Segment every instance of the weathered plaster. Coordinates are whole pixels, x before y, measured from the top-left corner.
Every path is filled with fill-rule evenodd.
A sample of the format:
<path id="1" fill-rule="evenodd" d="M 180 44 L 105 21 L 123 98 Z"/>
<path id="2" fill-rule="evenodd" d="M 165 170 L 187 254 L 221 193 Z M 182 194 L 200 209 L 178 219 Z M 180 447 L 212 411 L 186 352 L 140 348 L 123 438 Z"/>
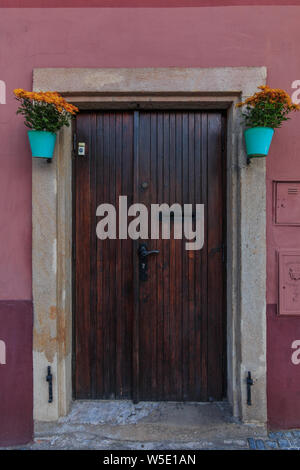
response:
<path id="1" fill-rule="evenodd" d="M 189 68 L 170 67 L 166 68 L 105 68 L 101 69 L 81 68 L 42 68 L 34 69 L 33 80 L 35 91 L 46 90 L 50 83 L 59 93 L 79 95 L 96 95 L 100 93 L 110 96 L 117 94 L 130 94 L 147 93 L 168 94 L 175 93 L 180 95 L 194 93 L 200 95 L 212 96 L 210 91 L 215 90 L 215 95 L 239 94 L 243 90 L 244 95 L 250 95 L 253 90 L 253 83 L 260 77 L 260 84 L 264 79 L 263 66 L 258 73 L 257 67 L 228 67 L 206 68 Z"/>
<path id="2" fill-rule="evenodd" d="M 227 238 L 228 242 L 227 291 L 228 396 L 234 414 L 246 422 L 266 423 L 266 417 L 266 253 L 265 230 L 266 226 L 265 207 L 265 162 L 262 158 L 247 166 L 240 115 L 233 105 L 240 99 L 250 95 L 266 80 L 266 67 L 223 67 L 204 69 L 199 68 L 125 69 L 34 69 L 34 90 L 57 90 L 84 109 L 111 107 L 129 108 L 137 104 L 144 107 L 173 107 L 179 103 L 186 108 L 228 108 L 227 161 Z M 67 412 L 72 396 L 71 373 L 72 299 L 71 270 L 71 141 L 70 129 L 65 129 L 60 134 L 54 160 L 49 166 L 45 161 L 36 161 L 33 165 L 33 272 L 35 323 L 35 342 L 34 365 L 35 387 L 35 418 L 40 420 L 47 419 L 56 419 Z M 46 398 L 47 389 L 41 390 L 40 383 L 49 362 L 52 366 L 54 375 L 54 403 L 49 405 Z M 250 369 L 255 380 L 253 389 L 254 405 L 250 408 L 246 403 L 246 374 Z M 56 263 L 51 263 L 54 245 L 56 254 Z"/>
<path id="3" fill-rule="evenodd" d="M 33 281 L 34 317 L 34 418 L 41 420 L 52 420 L 67 412 L 70 399 L 65 393 L 71 388 L 71 341 L 72 329 L 71 296 L 71 226 L 72 214 L 71 181 L 71 130 L 66 128 L 63 132 L 59 133 L 53 162 L 49 163 L 45 160 L 33 158 Z M 52 365 L 54 402 L 48 405 L 48 385 L 45 379 L 48 365 Z"/>

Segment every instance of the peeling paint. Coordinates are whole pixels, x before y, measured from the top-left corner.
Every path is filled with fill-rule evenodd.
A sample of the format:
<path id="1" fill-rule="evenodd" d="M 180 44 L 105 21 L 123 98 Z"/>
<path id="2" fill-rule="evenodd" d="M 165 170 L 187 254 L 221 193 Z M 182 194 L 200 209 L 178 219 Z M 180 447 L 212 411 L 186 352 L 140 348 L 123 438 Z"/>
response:
<path id="1" fill-rule="evenodd" d="M 50 308 L 50 312 L 49 316 L 51 320 L 55 320 L 57 315 L 57 310 L 56 306 L 51 306 Z"/>
<path id="2" fill-rule="evenodd" d="M 57 341 L 60 348 L 60 353 L 64 356 L 62 357 L 66 357 L 68 353 L 67 348 L 68 350 L 68 345 L 69 341 L 67 341 L 68 331 L 67 326 L 66 328 L 65 313 L 64 311 L 60 311 L 58 319 L 57 332 Z"/>
<path id="3" fill-rule="evenodd" d="M 48 362 L 52 363 L 55 355 L 59 349 L 62 356 L 65 357 L 69 354 L 70 344 L 69 338 L 70 334 L 69 328 L 67 328 L 65 315 L 65 311 L 59 311 L 56 306 L 50 306 L 49 313 L 47 316 L 44 312 L 37 314 L 37 322 L 38 326 L 35 327 L 34 332 L 34 351 L 40 352 L 44 353 Z M 56 321 L 57 334 L 55 336 L 51 335 L 51 326 L 52 321 Z"/>
<path id="4" fill-rule="evenodd" d="M 53 245 L 52 248 L 53 252 L 52 265 L 53 272 L 56 274 L 57 270 L 57 241 L 56 237 L 53 241 Z"/>
<path id="5" fill-rule="evenodd" d="M 34 351 L 40 352 L 44 352 L 46 358 L 49 363 L 53 363 L 54 357 L 55 356 L 57 343 L 56 338 L 53 338 L 49 336 L 49 332 L 45 330 L 39 332 L 35 330 L 34 333 Z"/>
<path id="6" fill-rule="evenodd" d="M 37 313 L 36 325 L 34 329 L 33 342 L 33 347 L 34 351 L 43 352 L 45 355 L 48 362 L 52 363 L 57 350 L 57 340 L 56 336 L 51 335 L 51 321 L 48 319 L 54 320 L 52 316 L 57 314 L 57 310 L 55 306 L 51 306 L 48 315 L 45 311 Z"/>

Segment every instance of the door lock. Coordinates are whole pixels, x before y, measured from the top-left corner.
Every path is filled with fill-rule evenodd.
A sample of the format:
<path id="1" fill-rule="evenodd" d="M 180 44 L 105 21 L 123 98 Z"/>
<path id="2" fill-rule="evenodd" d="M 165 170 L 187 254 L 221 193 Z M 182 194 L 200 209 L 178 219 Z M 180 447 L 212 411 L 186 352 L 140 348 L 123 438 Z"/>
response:
<path id="1" fill-rule="evenodd" d="M 144 242 L 144 244 L 140 244 L 138 249 L 139 263 L 139 279 L 142 281 L 147 281 L 148 279 L 148 264 L 147 257 L 152 254 L 158 254 L 160 250 L 148 250 L 147 246 Z"/>

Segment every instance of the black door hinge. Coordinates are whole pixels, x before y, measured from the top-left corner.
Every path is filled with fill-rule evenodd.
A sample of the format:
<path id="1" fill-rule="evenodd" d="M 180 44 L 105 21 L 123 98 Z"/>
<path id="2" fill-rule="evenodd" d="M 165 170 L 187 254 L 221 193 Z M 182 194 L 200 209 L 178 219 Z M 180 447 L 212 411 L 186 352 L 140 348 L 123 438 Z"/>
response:
<path id="1" fill-rule="evenodd" d="M 253 386 L 253 380 L 251 376 L 251 372 L 249 370 L 248 372 L 247 379 L 246 384 L 247 382 L 247 405 L 251 406 L 252 405 L 251 394 L 251 386 Z"/>
<path id="2" fill-rule="evenodd" d="M 48 403 L 52 403 L 53 401 L 53 377 L 51 371 L 51 366 L 48 366 L 46 380 L 48 382 L 49 390 L 49 396 Z"/>

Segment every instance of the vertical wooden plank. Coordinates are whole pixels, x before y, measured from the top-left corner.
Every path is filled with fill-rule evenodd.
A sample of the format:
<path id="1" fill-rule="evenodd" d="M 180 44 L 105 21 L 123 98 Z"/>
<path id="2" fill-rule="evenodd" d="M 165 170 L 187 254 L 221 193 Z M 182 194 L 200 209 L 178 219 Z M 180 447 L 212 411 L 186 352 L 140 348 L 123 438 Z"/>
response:
<path id="1" fill-rule="evenodd" d="M 204 245 L 201 251 L 201 282 L 200 286 L 201 294 L 201 336 L 202 340 L 201 349 L 201 401 L 208 401 L 208 374 L 207 370 L 208 366 L 207 362 L 208 348 L 208 314 L 207 269 L 208 232 L 208 206 L 207 167 L 208 149 L 207 151 L 208 143 L 208 114 L 203 112 L 201 119 L 201 196 L 201 200 L 204 205 Z"/>
<path id="2" fill-rule="evenodd" d="M 194 253 L 194 300 L 195 304 L 194 309 L 194 313 L 195 317 L 194 322 L 194 333 L 195 347 L 194 345 L 195 369 L 194 373 L 195 377 L 194 388 L 193 393 L 195 401 L 199 401 L 201 396 L 201 390 L 202 386 L 201 381 L 201 343 L 202 339 L 201 334 L 201 319 L 203 312 L 201 302 L 201 253 L 203 249 Z M 202 203 L 201 196 L 202 185 L 201 176 L 201 114 L 196 111 L 194 118 L 194 195 L 194 203 L 198 204 Z"/>
<path id="3" fill-rule="evenodd" d="M 147 400 L 152 398 L 152 386 L 151 388 L 153 369 L 152 357 L 153 347 L 153 296 L 153 292 L 151 292 L 151 278 L 156 275 L 153 268 L 153 256 L 147 257 L 148 269 L 148 280 L 139 283 L 139 331 L 141 347 L 139 349 L 139 364 L 140 368 L 139 377 L 139 387 L 140 395 L 143 400 Z M 151 187 L 150 166 L 150 149 L 151 145 L 150 124 L 150 113 L 139 112 L 139 163 L 138 186 L 138 202 L 144 204 L 148 209 L 150 202 Z M 152 247 L 151 240 L 140 239 L 138 243 L 145 242 L 150 250 Z M 147 184 L 147 188 L 142 186 L 143 182 Z"/>
<path id="4" fill-rule="evenodd" d="M 178 340 L 176 336 L 176 313 L 175 298 L 176 268 L 176 245 L 177 241 L 174 238 L 174 229 L 176 222 L 175 218 L 173 218 L 170 223 L 171 237 L 169 241 L 169 269 L 170 277 L 168 289 L 169 289 L 169 331 L 170 365 L 169 369 L 170 383 L 169 394 L 167 398 L 170 400 L 176 400 L 178 396 L 177 381 L 177 372 L 178 366 L 176 359 L 178 346 Z M 176 172 L 175 160 L 176 156 L 176 143 L 175 120 L 175 113 L 171 111 L 169 121 L 169 185 L 169 204 L 171 205 L 176 202 L 176 186 L 175 182 Z"/>
<path id="5" fill-rule="evenodd" d="M 115 281 L 115 318 L 116 340 L 116 359 L 115 380 L 116 398 L 123 398 L 124 391 L 123 388 L 123 376 L 122 371 L 123 367 L 122 363 L 124 343 L 123 342 L 123 332 L 126 326 L 126 314 L 124 310 L 124 305 L 122 291 L 122 267 L 123 263 L 122 242 L 117 234 L 117 239 L 115 243 L 116 256 L 115 257 L 116 266 Z M 116 208 L 118 207 L 119 201 L 119 197 L 122 193 L 123 167 L 122 153 L 123 143 L 123 117 L 121 113 L 116 113 L 115 116 L 115 192 L 115 198 Z"/>
<path id="6" fill-rule="evenodd" d="M 103 332 L 103 359 L 105 366 L 103 369 L 103 398 L 110 399 L 111 389 L 110 391 L 111 375 L 111 371 L 112 363 L 111 365 L 110 344 L 111 340 L 110 333 L 109 296 L 111 295 L 110 290 L 110 260 L 109 239 L 99 241 L 103 255 L 103 278 L 100 310 L 103 317 L 103 323 L 105 326 Z M 111 166 L 110 149 L 110 124 L 109 113 L 103 113 L 103 153 L 105 173 L 105 183 L 103 189 L 103 203 L 110 203 L 110 183 L 111 185 L 110 176 L 111 172 L 110 170 Z"/>
<path id="7" fill-rule="evenodd" d="M 138 241 L 133 241 L 133 280 L 134 300 L 133 311 L 134 309 L 133 328 L 133 402 L 136 403 L 139 401 L 139 330 L 139 283 L 138 260 L 137 252 L 138 248 Z M 139 174 L 139 111 L 134 111 L 134 138 L 133 161 L 133 199 L 135 203 L 138 202 Z"/>
<path id="8" fill-rule="evenodd" d="M 199 144 L 200 148 L 199 181 L 201 185 L 200 199 L 202 204 L 204 204 L 204 245 L 201 251 L 200 258 L 201 265 L 199 271 L 200 278 L 198 286 L 199 286 L 198 307 L 201 311 L 200 327 L 201 343 L 199 347 L 200 351 L 200 371 L 201 383 L 200 398 L 203 402 L 208 400 L 207 387 L 207 311 L 207 242 L 208 237 L 207 216 L 208 212 L 207 189 L 207 113 L 202 113 L 199 125 L 200 125 L 200 129 Z"/>
<path id="9" fill-rule="evenodd" d="M 160 311 L 158 307 L 157 284 L 159 264 L 159 257 L 162 255 L 159 253 L 158 255 L 154 255 L 154 259 L 151 260 L 149 289 L 152 294 L 151 298 L 152 300 L 152 304 L 150 316 L 150 328 L 152 339 L 151 364 L 152 364 L 151 382 L 150 386 L 151 390 L 151 399 L 158 400 L 158 383 L 159 379 L 157 376 L 157 366 L 158 344 L 158 334 Z M 151 111 L 150 116 L 150 182 L 148 204 L 150 219 L 151 221 L 151 203 L 157 203 L 157 113 Z M 160 249 L 158 240 L 150 240 L 151 245 L 150 249 Z M 151 237 L 150 227 L 149 225 L 149 232 Z"/>
<path id="10" fill-rule="evenodd" d="M 90 352 L 91 398 L 95 399 L 97 395 L 97 382 L 96 384 L 97 375 L 96 366 L 97 368 L 96 355 L 96 333 L 97 311 L 97 251 L 96 228 L 96 209 L 97 187 L 97 160 L 96 137 L 96 114 L 92 113 L 90 116 L 90 127 L 91 131 L 89 152 L 90 156 L 90 208 L 89 206 L 91 224 L 90 225 L 90 245 L 91 249 L 90 258 L 90 277 L 91 281 L 90 286 L 90 329 L 89 334 Z"/>
<path id="11" fill-rule="evenodd" d="M 163 300 L 164 290 L 164 243 L 160 236 L 156 246 L 161 251 L 157 257 L 157 281 L 156 285 L 157 293 L 156 297 L 157 301 L 157 327 L 156 325 L 157 333 L 157 400 L 164 400 L 164 383 L 165 379 L 164 362 L 164 304 Z M 157 170 L 157 196 L 156 203 L 161 204 L 164 200 L 163 192 L 164 178 L 163 169 L 164 147 L 164 138 L 163 113 L 159 112 L 157 115 L 157 158 L 156 162 Z"/>
<path id="12" fill-rule="evenodd" d="M 188 256 L 184 246 L 184 241 L 183 239 L 182 248 L 182 261 L 183 265 L 182 278 L 182 310 L 183 314 L 182 323 L 182 331 L 183 355 L 182 364 L 183 386 L 183 400 L 186 401 L 189 399 L 189 374 L 190 370 L 189 366 L 190 356 L 190 351 L 189 347 L 190 341 L 190 329 L 189 320 L 190 322 L 188 295 L 189 295 L 188 274 Z M 183 150 L 182 155 L 182 203 L 185 204 L 189 203 L 189 118 L 188 113 L 183 113 L 182 120 L 182 146 Z"/>
<path id="13" fill-rule="evenodd" d="M 174 335 L 176 339 L 175 351 L 175 355 L 174 359 L 176 364 L 176 382 L 177 400 L 183 400 L 183 370 L 182 366 L 183 362 L 183 343 L 182 339 L 183 319 L 183 306 L 182 302 L 183 296 L 183 288 L 182 281 L 183 275 L 182 248 L 183 240 L 175 240 L 175 283 L 174 287 L 175 291 L 175 312 L 176 316 L 175 323 Z M 182 184 L 183 174 L 183 150 L 182 127 L 182 112 L 176 112 L 176 123 L 175 162 L 175 198 L 177 203 L 183 204 Z"/>
<path id="14" fill-rule="evenodd" d="M 162 240 L 163 252 L 163 299 L 164 321 L 164 325 L 163 329 L 164 333 L 164 361 L 163 365 L 164 377 L 164 399 L 168 399 L 170 395 L 171 356 L 170 343 L 170 240 L 166 239 Z M 164 137 L 163 146 L 163 202 L 169 204 L 170 202 L 170 113 L 165 112 L 163 116 L 163 139 Z M 162 217 L 162 225 L 165 223 Z"/>
<path id="15" fill-rule="evenodd" d="M 133 271 L 134 267 L 133 263 L 137 261 L 135 257 L 133 260 L 133 244 L 131 239 L 125 239 L 121 241 L 122 243 L 122 252 L 121 256 L 122 264 L 122 291 L 118 294 L 118 298 L 122 296 L 122 311 L 120 314 L 122 319 L 122 323 L 119 327 L 122 334 L 122 356 L 119 360 L 122 368 L 122 398 L 132 398 L 132 373 L 133 343 L 133 323 L 134 315 L 133 308 L 134 304 L 133 291 Z M 133 113 L 127 112 L 122 114 L 123 118 L 122 133 L 123 133 L 122 144 L 122 195 L 128 196 L 128 207 L 133 203 Z"/>
<path id="16" fill-rule="evenodd" d="M 76 261 L 75 296 L 76 313 L 75 314 L 75 356 L 76 364 L 75 369 L 76 373 L 75 380 L 75 398 L 91 398 L 91 370 L 90 366 L 91 354 L 89 336 L 91 329 L 90 302 L 90 290 L 91 286 L 90 269 L 90 259 L 92 250 L 90 244 L 90 232 L 91 228 L 90 211 L 91 194 L 90 183 L 90 160 L 91 156 L 90 153 L 84 158 L 76 158 L 76 188 L 81 188 L 75 195 L 76 200 L 75 237 L 75 257 Z M 82 114 L 77 117 L 77 127 L 78 139 L 85 142 L 90 146 L 91 129 L 90 128 L 90 115 Z M 87 263 L 81 263 L 84 258 Z"/>
<path id="17" fill-rule="evenodd" d="M 195 400 L 195 382 L 196 378 L 195 375 L 198 359 L 195 354 L 195 318 L 196 314 L 195 307 L 195 272 L 196 254 L 194 250 L 186 250 L 184 248 L 187 259 L 188 298 L 187 306 L 189 318 L 189 381 L 188 400 Z M 188 126 L 188 203 L 192 204 L 193 212 L 195 209 L 195 132 L 194 126 L 195 122 L 195 113 L 189 113 Z M 194 227 L 194 222 L 192 219 L 192 224 Z"/>
<path id="18" fill-rule="evenodd" d="M 159 255 L 150 255 L 147 260 L 148 264 L 148 281 L 144 282 L 140 282 L 140 339 L 140 395 L 143 400 L 152 400 L 156 398 L 158 394 L 157 365 L 157 346 L 158 320 L 160 315 L 160 311 L 157 307 L 157 290 L 158 262 Z M 149 223 L 151 218 L 151 203 L 157 202 L 157 120 L 156 113 L 140 113 L 140 146 L 139 159 L 140 163 L 139 168 L 139 191 L 140 197 L 139 201 L 146 205 L 149 211 Z M 149 250 L 155 249 L 157 245 L 157 240 L 146 240 Z M 141 186 L 142 181 L 148 184 L 146 188 Z"/>
<path id="19" fill-rule="evenodd" d="M 110 388 L 109 398 L 116 398 L 116 294 L 117 296 L 116 287 L 116 250 L 117 240 L 108 239 L 107 242 L 110 259 L 109 268 L 110 273 L 109 276 L 109 300 L 108 304 L 109 322 L 110 335 L 109 344 L 110 370 L 110 377 L 109 390 Z M 116 113 L 109 113 L 109 136 L 110 158 L 109 192 L 109 202 L 116 208 L 116 131 L 115 127 L 116 121 Z"/>
<path id="20" fill-rule="evenodd" d="M 106 352 L 105 347 L 105 334 L 106 324 L 103 312 L 105 308 L 105 251 L 103 248 L 103 242 L 97 239 L 97 248 L 96 252 L 97 266 L 97 312 L 96 327 L 97 339 L 96 348 L 97 378 L 96 382 L 97 398 L 105 396 L 105 387 L 104 383 L 105 369 L 105 356 Z M 106 188 L 106 169 L 104 154 L 104 117 L 103 113 L 98 113 L 97 116 L 96 130 L 97 138 L 96 142 L 97 148 L 97 206 L 105 201 L 104 193 Z"/>

